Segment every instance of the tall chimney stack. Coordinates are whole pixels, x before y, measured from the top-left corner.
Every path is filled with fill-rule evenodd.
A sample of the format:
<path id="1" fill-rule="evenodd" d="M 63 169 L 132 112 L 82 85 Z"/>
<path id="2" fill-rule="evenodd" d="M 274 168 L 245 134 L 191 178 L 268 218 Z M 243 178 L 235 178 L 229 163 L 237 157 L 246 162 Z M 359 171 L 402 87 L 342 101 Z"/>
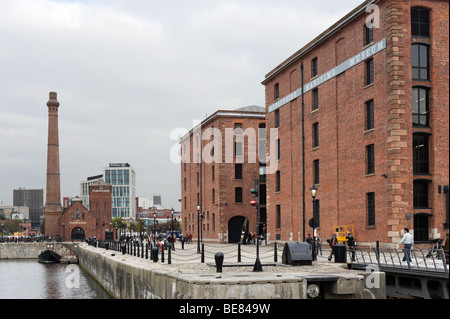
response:
<path id="1" fill-rule="evenodd" d="M 59 221 L 63 211 L 61 203 L 60 184 L 59 148 L 58 125 L 58 110 L 59 104 L 56 92 L 49 92 L 49 101 L 47 102 L 48 112 L 48 136 L 47 159 L 47 170 L 46 193 L 46 200 L 44 213 L 45 217 L 45 236 L 51 236 L 53 240 L 60 235 L 60 230 Z"/>

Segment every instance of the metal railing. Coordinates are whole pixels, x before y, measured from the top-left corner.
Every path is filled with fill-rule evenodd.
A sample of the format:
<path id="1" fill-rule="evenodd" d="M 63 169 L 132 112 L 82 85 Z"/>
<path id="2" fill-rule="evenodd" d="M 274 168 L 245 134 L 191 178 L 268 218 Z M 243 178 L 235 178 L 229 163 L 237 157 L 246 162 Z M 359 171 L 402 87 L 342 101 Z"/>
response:
<path id="1" fill-rule="evenodd" d="M 348 256 L 351 261 L 352 266 L 361 265 L 375 264 L 379 267 L 387 267 L 393 269 L 415 271 L 428 271 L 438 273 L 444 273 L 448 275 L 448 251 L 440 250 L 433 253 L 429 250 L 417 249 L 406 250 L 408 249 L 382 248 L 384 247 L 376 248 L 357 247 L 348 249 Z"/>

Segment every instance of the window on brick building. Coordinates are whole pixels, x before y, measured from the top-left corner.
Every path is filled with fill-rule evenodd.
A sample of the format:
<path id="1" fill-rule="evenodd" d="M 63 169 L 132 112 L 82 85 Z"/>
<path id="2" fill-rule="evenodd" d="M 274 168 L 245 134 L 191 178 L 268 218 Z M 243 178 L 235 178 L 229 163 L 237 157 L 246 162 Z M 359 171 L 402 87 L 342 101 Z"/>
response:
<path id="1" fill-rule="evenodd" d="M 235 202 L 238 203 L 242 203 L 243 201 L 243 191 L 242 187 L 236 187 L 235 190 Z"/>
<path id="2" fill-rule="evenodd" d="M 429 81 L 429 46 L 425 44 L 418 44 L 416 43 L 412 45 L 412 52 L 411 50 L 412 58 L 412 79 L 419 81 Z"/>
<path id="3" fill-rule="evenodd" d="M 365 85 L 369 85 L 374 83 L 374 62 L 373 58 L 370 59 L 365 62 L 366 71 L 365 84 Z"/>
<path id="4" fill-rule="evenodd" d="M 311 61 L 311 69 L 312 77 L 314 77 L 318 75 L 318 61 L 317 57 L 315 58 Z"/>
<path id="5" fill-rule="evenodd" d="M 316 224 L 316 228 L 320 227 L 320 200 L 315 199 L 313 203 L 313 217 L 315 220 Z"/>
<path id="6" fill-rule="evenodd" d="M 414 174 L 429 174 L 429 138 L 427 134 L 415 133 L 417 134 L 413 134 L 413 170 Z"/>
<path id="7" fill-rule="evenodd" d="M 319 107 L 319 95 L 318 90 L 317 88 L 312 90 L 312 99 L 313 97 L 312 105 L 312 109 L 313 111 L 318 109 Z"/>
<path id="8" fill-rule="evenodd" d="M 365 23 L 364 25 L 364 29 L 365 43 L 363 44 L 367 45 L 371 44 L 373 41 L 373 28 L 371 27 L 369 28 Z"/>
<path id="9" fill-rule="evenodd" d="M 215 204 L 215 189 L 212 189 L 212 204 Z"/>
<path id="10" fill-rule="evenodd" d="M 235 179 L 242 179 L 243 177 L 243 165 L 241 164 L 235 164 Z"/>
<path id="11" fill-rule="evenodd" d="M 278 169 L 278 171 L 276 171 L 276 192 L 280 192 L 281 190 L 281 173 Z"/>
<path id="12" fill-rule="evenodd" d="M 281 229 L 281 205 L 276 205 L 276 229 Z"/>
<path id="13" fill-rule="evenodd" d="M 213 164 L 212 169 L 212 181 L 215 181 L 215 167 Z"/>
<path id="14" fill-rule="evenodd" d="M 411 28 L 412 36 L 419 37 L 424 37 L 428 38 L 430 35 L 430 12 L 428 9 L 419 7 L 414 7 L 412 8 L 411 9 Z"/>
<path id="15" fill-rule="evenodd" d="M 275 111 L 275 128 L 279 128 L 280 126 L 280 114 L 278 109 L 276 110 Z"/>
<path id="16" fill-rule="evenodd" d="M 281 144 L 280 139 L 277 139 L 276 142 L 277 151 L 276 156 L 277 160 L 280 160 L 281 158 Z"/>
<path id="17" fill-rule="evenodd" d="M 319 164 L 319 160 L 317 159 L 318 160 L 314 160 L 313 164 L 314 176 L 314 185 L 318 185 L 320 182 L 320 173 Z"/>
<path id="18" fill-rule="evenodd" d="M 313 147 L 319 147 L 319 123 L 314 123 L 313 126 Z"/>
<path id="19" fill-rule="evenodd" d="M 280 96 L 279 89 L 279 83 L 276 83 L 274 86 L 274 100 L 278 100 Z"/>
<path id="20" fill-rule="evenodd" d="M 365 128 L 366 130 L 370 130 L 374 128 L 374 102 L 375 101 L 371 100 L 365 103 L 366 108 L 365 106 L 366 119 Z"/>
<path id="21" fill-rule="evenodd" d="M 375 226 L 375 193 L 373 192 L 371 192 L 366 194 L 366 198 L 367 216 L 367 226 Z"/>
<path id="22" fill-rule="evenodd" d="M 375 172 L 375 162 L 374 164 L 375 159 L 374 144 L 372 144 L 366 146 L 366 174 L 374 174 Z"/>
<path id="23" fill-rule="evenodd" d="M 414 180 L 413 200 L 413 204 L 415 209 L 424 209 L 429 208 L 429 181 L 427 180 Z"/>
<path id="24" fill-rule="evenodd" d="M 412 113 L 413 126 L 419 126 L 429 127 L 429 92 L 428 88 L 422 87 L 413 87 L 412 92 L 412 103 L 413 115 Z"/>

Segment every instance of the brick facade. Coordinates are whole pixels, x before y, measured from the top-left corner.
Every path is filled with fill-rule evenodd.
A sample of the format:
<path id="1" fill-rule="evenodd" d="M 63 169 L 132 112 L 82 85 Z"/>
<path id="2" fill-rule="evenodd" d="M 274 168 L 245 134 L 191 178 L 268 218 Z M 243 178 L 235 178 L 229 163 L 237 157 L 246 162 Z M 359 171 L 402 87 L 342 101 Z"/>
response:
<path id="1" fill-rule="evenodd" d="M 85 234 L 83 238 L 90 238 L 105 239 L 105 231 L 109 232 L 112 231 L 111 226 L 112 217 L 111 214 L 111 206 L 112 186 L 104 183 L 103 180 L 99 180 L 93 185 L 89 186 L 90 210 L 89 210 L 82 204 L 82 200 L 78 197 L 73 198 L 70 205 L 65 209 L 59 221 L 59 225 L 61 232 L 61 239 L 67 241 L 80 239 L 80 231 Z"/>
<path id="2" fill-rule="evenodd" d="M 400 238 L 400 231 L 404 226 L 413 230 L 419 221 L 428 223 L 429 239 L 442 237 L 443 227 L 446 217 L 445 194 L 438 192 L 438 188 L 448 184 L 449 117 L 448 90 L 448 1 L 376 1 L 380 14 L 380 27 L 373 29 L 373 42 L 366 45 L 365 22 L 370 13 L 365 11 L 368 0 L 269 73 L 263 82 L 266 93 L 267 129 L 275 128 L 275 116 L 279 112 L 280 124 L 277 130 L 281 146 L 281 156 L 278 165 L 281 176 L 281 191 L 276 191 L 276 174 L 267 176 L 268 237 L 272 240 L 303 240 L 302 155 L 302 97 L 298 97 L 271 112 L 271 106 L 301 87 L 301 62 L 304 66 L 303 74 L 304 84 L 319 78 L 313 75 L 313 62 L 317 57 L 318 77 L 386 38 L 386 48 L 316 87 L 318 94 L 318 108 L 314 107 L 314 89 L 304 93 L 305 181 L 305 207 L 306 235 L 312 231 L 307 222 L 312 217 L 313 205 L 309 189 L 314 183 L 314 161 L 319 160 L 318 198 L 320 207 L 320 233 L 323 238 L 331 237 L 335 225 L 354 225 L 356 240 L 360 243 L 372 243 L 378 240 L 383 243 L 396 244 Z M 412 90 L 418 84 L 429 89 L 430 122 L 428 127 L 413 127 L 412 112 Z M 412 43 L 425 43 L 429 48 L 429 81 L 412 81 Z M 429 174 L 413 174 L 413 135 L 419 133 L 429 137 Z M 413 38 L 411 32 L 411 8 L 420 6 L 430 10 L 430 36 L 426 38 Z M 419 180 L 426 180 L 428 184 L 428 207 L 414 208 L 414 184 Z M 367 129 L 366 103 L 373 101 L 373 128 Z M 374 151 L 374 172 L 367 172 L 368 151 L 372 144 Z M 369 221 L 368 200 L 372 193 L 375 199 L 375 218 Z M 366 84 L 367 62 L 373 58 L 373 83 Z M 313 146 L 313 126 L 318 123 L 319 146 Z M 281 213 L 277 217 L 277 204 Z"/>
<path id="3" fill-rule="evenodd" d="M 181 171 L 182 234 L 192 234 L 194 238 L 198 238 L 198 216 L 196 207 L 198 203 L 202 206 L 201 212 L 204 216 L 202 224 L 202 237 L 204 241 L 229 242 L 229 221 L 235 217 L 240 216 L 248 219 L 250 232 L 254 233 L 256 229 L 256 219 L 255 208 L 250 203 L 252 196 L 249 189 L 254 188 L 254 180 L 259 177 L 259 159 L 255 143 L 248 143 L 249 139 L 257 138 L 259 125 L 265 123 L 265 114 L 262 108 L 261 112 L 249 111 L 245 108 L 237 111 L 218 111 L 201 123 L 201 130 L 193 130 L 180 141 L 182 158 Z M 243 155 L 236 157 L 234 144 L 236 137 L 228 145 L 226 141 L 226 129 L 231 130 L 240 125 L 245 136 L 244 142 Z M 236 178 L 236 163 L 242 164 L 242 178 Z M 242 192 L 242 202 L 236 202 L 236 188 L 240 188 Z M 196 160 L 199 156 L 197 140 L 201 142 L 203 153 L 201 160 Z M 253 132 L 257 134 L 254 136 L 245 134 Z M 210 154 L 215 154 L 210 159 L 206 156 Z M 254 160 L 252 154 L 256 154 Z"/>
<path id="4" fill-rule="evenodd" d="M 45 235 L 54 238 L 60 235 L 59 222 L 62 212 L 60 189 L 60 178 L 59 155 L 59 145 L 58 122 L 58 109 L 60 104 L 57 99 L 57 92 L 50 92 L 47 104 L 48 110 L 48 136 L 47 159 L 46 199 L 44 212 L 45 218 Z"/>

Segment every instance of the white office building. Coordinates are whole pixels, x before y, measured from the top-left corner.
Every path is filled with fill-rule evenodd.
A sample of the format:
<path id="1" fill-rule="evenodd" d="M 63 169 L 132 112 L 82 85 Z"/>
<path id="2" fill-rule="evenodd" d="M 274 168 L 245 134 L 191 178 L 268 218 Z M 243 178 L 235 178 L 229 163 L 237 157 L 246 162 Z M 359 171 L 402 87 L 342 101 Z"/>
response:
<path id="1" fill-rule="evenodd" d="M 110 163 L 109 166 L 103 169 L 104 181 L 108 184 L 113 186 L 112 193 L 112 217 L 119 217 L 136 219 L 136 178 L 134 169 L 127 163 Z"/>
<path id="2" fill-rule="evenodd" d="M 89 209 L 89 186 L 96 182 L 99 179 L 103 179 L 108 184 L 113 186 L 112 191 L 112 217 L 122 217 L 126 219 L 136 219 L 136 178 L 134 169 L 127 163 L 110 163 L 108 167 L 103 167 L 103 175 L 98 175 L 90 177 L 87 180 L 80 183 L 80 192 L 82 201 L 84 206 Z"/>

